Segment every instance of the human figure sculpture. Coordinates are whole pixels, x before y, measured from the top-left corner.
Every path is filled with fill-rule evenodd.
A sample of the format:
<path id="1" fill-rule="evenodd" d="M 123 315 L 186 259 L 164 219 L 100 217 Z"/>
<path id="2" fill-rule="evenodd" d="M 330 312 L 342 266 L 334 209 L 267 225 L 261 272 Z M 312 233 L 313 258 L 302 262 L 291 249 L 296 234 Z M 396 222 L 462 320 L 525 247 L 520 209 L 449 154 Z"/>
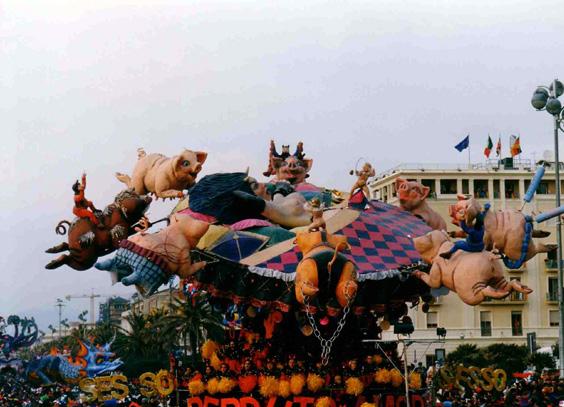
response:
<path id="1" fill-rule="evenodd" d="M 459 234 L 455 232 L 451 235 L 459 237 L 465 237 L 465 240 L 456 241 L 450 251 L 439 254 L 442 258 L 448 259 L 458 250 L 463 250 L 469 252 L 479 252 L 483 251 L 485 247 L 484 240 L 484 218 L 490 207 L 488 203 L 482 212 L 477 204 L 477 201 L 473 201 L 475 205 L 474 207 L 465 205 L 451 205 L 450 210 L 453 223 L 461 228 L 463 233 Z M 473 215 L 468 217 L 468 210 L 472 211 Z M 466 198 L 461 195 L 462 199 Z"/>
<path id="2" fill-rule="evenodd" d="M 353 186 L 350 191 L 350 196 L 358 189 L 362 190 L 362 191 L 367 198 L 370 196 L 369 191 L 367 184 L 369 178 L 375 176 L 375 170 L 370 163 L 366 162 L 363 166 L 361 170 L 355 170 L 350 172 L 351 175 L 355 174 L 358 178 Z"/>
<path id="3" fill-rule="evenodd" d="M 72 188 L 74 192 L 74 201 L 73 214 L 79 218 L 89 219 L 92 224 L 96 226 L 103 227 L 99 220 L 95 214 L 95 212 L 99 212 L 95 207 L 92 202 L 85 198 L 86 180 L 86 175 L 84 172 L 82 175 L 81 182 L 77 181 L 74 183 Z"/>
<path id="4" fill-rule="evenodd" d="M 305 207 L 311 214 L 311 223 L 308 227 L 308 232 L 313 232 L 327 229 L 326 228 L 326 224 L 324 218 L 323 219 L 324 206 L 318 198 L 314 198 L 308 202 Z"/>

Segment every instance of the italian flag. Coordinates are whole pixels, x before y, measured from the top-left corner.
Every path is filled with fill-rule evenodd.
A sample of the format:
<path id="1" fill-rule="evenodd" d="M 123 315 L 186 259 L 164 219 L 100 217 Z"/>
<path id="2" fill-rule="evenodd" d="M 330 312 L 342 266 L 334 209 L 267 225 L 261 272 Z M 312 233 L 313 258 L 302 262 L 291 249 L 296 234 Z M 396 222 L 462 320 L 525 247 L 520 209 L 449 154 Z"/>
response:
<path id="1" fill-rule="evenodd" d="M 493 142 L 490 136 L 488 136 L 488 140 L 486 148 L 484 150 L 484 154 L 488 159 L 490 155 L 493 148 Z"/>

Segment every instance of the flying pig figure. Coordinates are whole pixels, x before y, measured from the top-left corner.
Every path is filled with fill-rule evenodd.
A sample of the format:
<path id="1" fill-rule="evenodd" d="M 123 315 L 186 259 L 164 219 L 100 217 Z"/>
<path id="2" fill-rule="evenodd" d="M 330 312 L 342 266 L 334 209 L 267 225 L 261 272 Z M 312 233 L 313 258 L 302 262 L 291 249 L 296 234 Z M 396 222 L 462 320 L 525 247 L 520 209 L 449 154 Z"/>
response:
<path id="1" fill-rule="evenodd" d="M 504 262 L 507 267 L 515 269 L 520 267 L 523 263 L 539 253 L 545 253 L 555 249 L 557 245 L 536 242 L 531 238 L 548 236 L 549 232 L 533 229 L 532 220 L 520 211 L 515 209 L 506 209 L 502 210 L 487 210 L 483 216 L 484 230 L 485 228 L 484 241 L 487 250 L 495 249 L 504 255 Z M 483 212 L 481 205 L 474 198 L 459 194 L 457 203 L 448 208 L 454 224 L 458 224 L 461 218 L 468 223 L 472 223 L 479 214 Z"/>
<path id="2" fill-rule="evenodd" d="M 186 278 L 203 268 L 206 263 L 202 262 L 193 263 L 190 256 L 191 249 L 195 248 L 201 238 L 209 228 L 209 224 L 192 218 L 188 215 L 181 215 L 177 214 L 172 216 L 170 225 L 156 233 L 148 234 L 141 233 L 121 242 L 120 247 L 113 258 L 96 263 L 95 267 L 100 270 L 104 270 L 116 273 L 117 280 L 125 285 L 136 285 L 141 294 L 146 295 L 152 294 L 173 275 L 177 275 L 181 278 Z"/>
<path id="3" fill-rule="evenodd" d="M 116 173 L 116 178 L 120 181 L 124 183 L 130 188 L 134 188 L 138 194 L 144 194 L 150 192 L 154 193 L 158 198 L 180 198 L 184 197 L 183 190 L 193 186 L 201 169 L 207 157 L 207 153 L 199 151 L 184 150 L 178 155 L 169 158 L 161 154 L 155 153 L 147 155 L 141 147 L 138 151 L 138 160 L 135 166 L 131 177 L 125 174 L 120 173 Z"/>
<path id="4" fill-rule="evenodd" d="M 426 201 L 430 191 L 429 187 L 424 186 L 418 182 L 414 181 L 408 181 L 398 177 L 395 184 L 399 199 L 400 207 L 418 217 L 430 226 L 433 230 L 446 230 L 446 223 L 441 216 L 430 207 Z"/>
<path id="5" fill-rule="evenodd" d="M 431 265 L 429 274 L 418 270 L 413 274 L 432 288 L 438 288 L 444 286 L 458 294 L 462 301 L 469 305 L 478 305 L 487 298 L 503 299 L 513 291 L 529 294 L 532 290 L 517 280 L 507 281 L 503 274 L 503 267 L 498 256 L 488 251 L 476 252 L 456 251 L 448 261 L 439 255 L 448 252 L 453 245 L 445 231 L 434 230 L 422 236 L 412 239 L 416 250 L 420 253 L 422 260 Z"/>

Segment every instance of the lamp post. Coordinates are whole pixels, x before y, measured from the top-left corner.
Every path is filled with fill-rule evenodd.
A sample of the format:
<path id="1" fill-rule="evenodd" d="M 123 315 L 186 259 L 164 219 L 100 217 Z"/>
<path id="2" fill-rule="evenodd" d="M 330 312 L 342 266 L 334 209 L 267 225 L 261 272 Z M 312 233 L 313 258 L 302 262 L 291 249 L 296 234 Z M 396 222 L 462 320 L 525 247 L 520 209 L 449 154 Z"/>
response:
<path id="1" fill-rule="evenodd" d="M 556 207 L 561 207 L 561 195 L 560 172 L 558 132 L 560 128 L 563 132 L 564 110 L 561 103 L 558 98 L 564 93 L 564 85 L 559 80 L 555 79 L 550 86 L 539 86 L 535 91 L 532 98 L 531 103 L 536 110 L 545 110 L 553 116 L 554 122 L 555 173 L 556 183 Z M 559 337 L 558 341 L 559 355 L 559 366 L 560 378 L 564 378 L 564 279 L 562 259 L 562 226 L 561 217 L 558 215 L 556 228 L 557 234 L 558 293 L 559 315 Z"/>

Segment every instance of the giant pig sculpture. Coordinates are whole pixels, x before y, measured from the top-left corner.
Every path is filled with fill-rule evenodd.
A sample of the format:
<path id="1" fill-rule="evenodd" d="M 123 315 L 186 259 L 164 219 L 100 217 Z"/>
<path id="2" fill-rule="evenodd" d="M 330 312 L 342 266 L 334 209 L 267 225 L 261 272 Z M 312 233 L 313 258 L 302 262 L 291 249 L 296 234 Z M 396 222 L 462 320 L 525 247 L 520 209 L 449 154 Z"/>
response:
<path id="1" fill-rule="evenodd" d="M 431 265 L 430 274 L 420 271 L 413 272 L 415 275 L 432 288 L 438 288 L 444 286 L 458 294 L 462 301 L 469 305 L 478 305 L 488 297 L 498 299 L 506 298 L 513 290 L 527 294 L 533 291 L 516 280 L 507 281 L 503 274 L 503 267 L 498 256 L 489 251 L 475 252 L 456 251 L 448 261 L 438 254 L 449 251 L 453 245 L 445 231 L 434 230 L 423 236 L 413 239 L 416 250 L 421 254 L 422 260 Z"/>
<path id="2" fill-rule="evenodd" d="M 433 229 L 438 230 L 446 230 L 446 223 L 441 216 L 430 207 L 426 201 L 430 191 L 429 187 L 424 186 L 418 182 L 414 181 L 408 181 L 401 178 L 397 178 L 395 183 L 396 189 L 399 199 L 400 207 L 405 210 L 420 218 Z"/>
<path id="3" fill-rule="evenodd" d="M 138 151 L 138 160 L 133 170 L 132 176 L 120 173 L 116 173 L 116 178 L 120 181 L 124 183 L 130 188 L 134 188 L 138 194 L 153 193 L 159 198 L 182 198 L 184 195 L 183 190 L 188 188 L 194 185 L 196 179 L 207 157 L 207 153 L 198 151 L 184 150 L 179 154 L 170 158 L 158 153 L 148 154 L 141 148 Z"/>
<path id="4" fill-rule="evenodd" d="M 533 230 L 532 219 L 528 220 L 522 212 L 515 209 L 505 209 L 503 210 L 487 210 L 484 216 L 484 242 L 487 250 L 495 249 L 505 256 L 504 262 L 508 268 L 519 268 L 523 262 L 530 259 L 539 253 L 545 253 L 555 249 L 557 245 L 540 243 L 532 240 L 532 237 L 546 237 L 550 233 L 539 230 Z M 472 223 L 478 214 L 484 210 L 475 198 L 464 195 L 458 195 L 458 202 L 449 208 L 451 216 L 454 219 L 464 214 L 467 223 Z"/>
<path id="5" fill-rule="evenodd" d="M 340 252 L 348 248 L 347 238 L 343 236 L 332 235 L 322 231 L 297 233 L 296 242 L 304 257 L 296 267 L 295 288 L 296 300 L 303 305 L 308 298 L 317 297 L 318 302 L 324 306 L 334 297 L 338 304 L 342 307 L 352 304 L 357 292 L 356 271 L 356 266 Z"/>
<path id="6" fill-rule="evenodd" d="M 176 214 L 172 216 L 170 225 L 156 233 L 149 234 L 141 233 L 124 240 L 113 258 L 96 263 L 95 268 L 116 273 L 116 279 L 125 285 L 136 285 L 141 294 L 146 295 L 152 294 L 173 275 L 177 275 L 181 278 L 187 278 L 205 266 L 205 262 L 192 263 L 190 250 L 195 248 L 200 238 L 205 234 L 209 227 L 208 223 L 196 220 L 189 216 Z"/>

